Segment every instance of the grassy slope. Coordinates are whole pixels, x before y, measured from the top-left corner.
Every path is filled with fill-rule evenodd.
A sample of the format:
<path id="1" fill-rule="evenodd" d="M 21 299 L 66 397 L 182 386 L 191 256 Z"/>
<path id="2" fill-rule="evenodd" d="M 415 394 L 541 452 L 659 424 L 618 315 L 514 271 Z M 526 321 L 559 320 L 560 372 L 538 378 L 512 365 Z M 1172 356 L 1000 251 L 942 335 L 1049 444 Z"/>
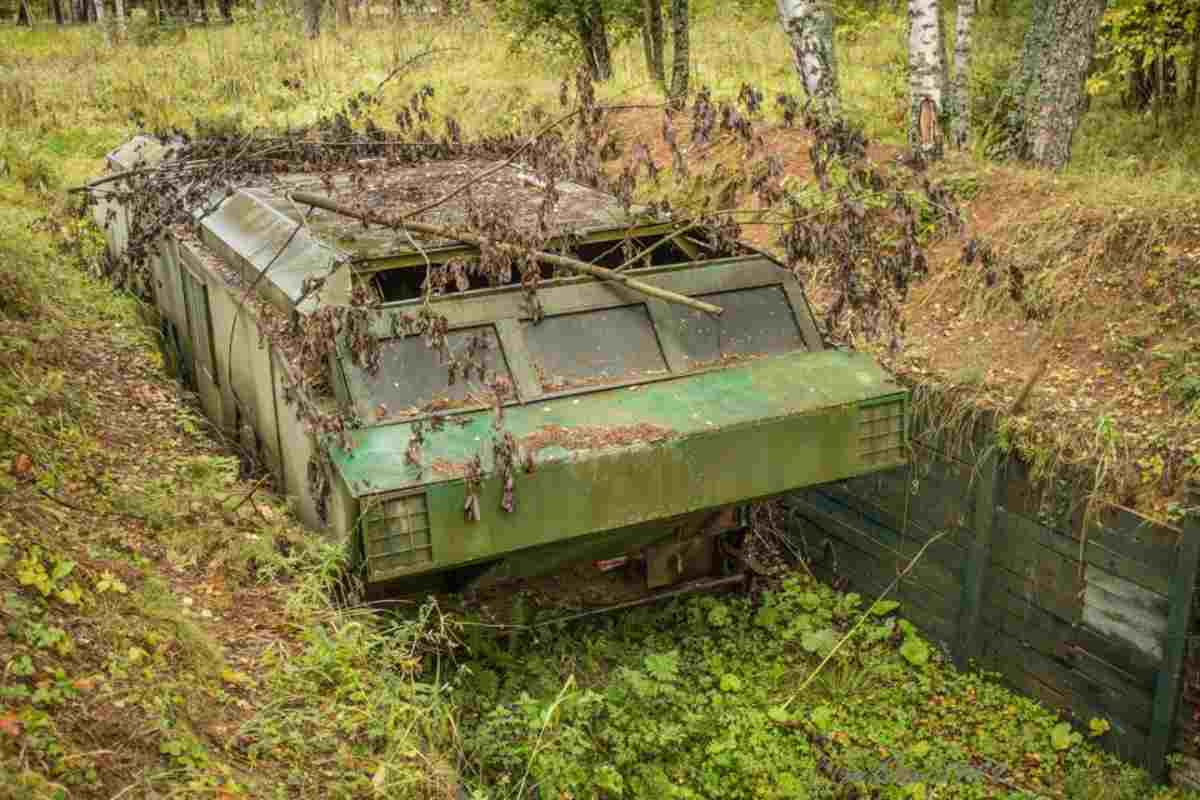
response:
<path id="1" fill-rule="evenodd" d="M 384 118 L 422 81 L 435 86 L 435 105 L 475 127 L 516 128 L 524 122 L 530 102 L 553 108 L 564 65 L 543 57 L 511 55 L 502 34 L 442 24 L 337 32 L 310 46 L 273 20 L 106 53 L 90 31 L 0 31 L 0 291 L 0 454 L 6 467 L 0 496 L 5 620 L 10 634 L 0 645 L 7 667 L 0 730 L 5 785 L 17 796 L 41 796 L 61 787 L 72 796 L 210 795 L 247 789 L 255 796 L 347 796 L 377 789 L 399 796 L 446 793 L 454 770 L 428 753 L 466 751 L 492 777 L 560 766 L 512 759 L 530 741 L 526 733 L 481 728 L 472 715 L 492 702 L 531 691 L 533 711 L 546 710 L 562 691 L 564 655 L 579 648 L 608 649 L 612 655 L 578 665 L 579 677 L 621 710 L 639 706 L 609 674 L 615 665 L 674 681 L 669 663 L 643 659 L 663 649 L 718 646 L 699 622 L 681 644 L 636 618 L 615 639 L 584 632 L 542 642 L 548 654 L 514 665 L 485 647 L 472 668 L 506 677 L 494 686 L 462 673 L 463 733 L 427 675 L 444 632 L 430 621 L 381 631 L 321 600 L 335 554 L 310 545 L 266 492 L 231 511 L 253 486 L 163 375 L 133 301 L 117 298 L 87 273 L 98 257 L 93 233 L 76 253 L 57 250 L 54 228 L 74 239 L 57 190 L 97 172 L 103 152 L 133 132 L 134 122 L 189 127 L 196 118 L 237 117 L 250 124 L 297 125 L 336 105 L 347 93 L 375 86 L 397 64 L 430 46 L 441 50 L 388 88 Z M 1121 132 L 1135 129 L 1112 111 L 1089 118 L 1072 175 L 1062 180 L 964 165 L 989 190 L 1028 197 L 1021 180 L 1042 188 L 1057 204 L 1104 208 L 1094 197 L 1126 191 L 1136 170 L 1153 170 L 1143 203 L 1169 208 L 1187 184 L 1194 147 L 1163 148 L 1161 139 L 1137 143 L 1160 158 L 1133 158 Z M 730 94 L 746 79 L 772 93 L 794 88 L 782 36 L 767 19 L 700 20 L 695 49 L 698 81 Z M 844 41 L 843 86 L 851 109 L 875 136 L 895 144 L 904 102 L 898 20 L 887 17 Z M 622 47 L 615 58 L 620 77 L 603 95 L 615 98 L 650 97 L 635 50 Z M 789 752 L 762 715 L 775 696 L 752 694 L 735 708 L 775 757 Z M 1074 747 L 1097 795 L 1118 784 L 1109 768 Z M 1039 753 L 1048 746 L 1049 718 L 1018 702 L 1031 725 L 1028 742 Z M 920 705 L 926 695 L 893 694 L 905 681 L 871 682 L 881 702 Z M 961 698 L 981 685 L 938 670 L 927 677 Z M 738 680 L 787 684 L 764 663 L 730 671 Z M 839 721 L 856 743 L 871 742 L 869 715 Z M 807 658 L 772 638 L 776 661 L 795 673 Z M 1007 56 L 1001 30 L 981 55 L 983 73 Z M 869 656 L 893 672 L 904 666 L 892 647 Z M 765 646 L 756 633 L 730 643 L 744 655 Z M 824 702 L 815 695 L 791 709 L 802 716 Z M 1022 761 L 1020 736 L 1003 755 Z M 712 736 L 712 725 L 703 717 L 694 735 Z M 736 603 L 726 608 L 735 618 L 750 613 Z M 570 725 L 587 723 L 577 707 Z M 651 727 L 632 738 L 660 735 Z"/>

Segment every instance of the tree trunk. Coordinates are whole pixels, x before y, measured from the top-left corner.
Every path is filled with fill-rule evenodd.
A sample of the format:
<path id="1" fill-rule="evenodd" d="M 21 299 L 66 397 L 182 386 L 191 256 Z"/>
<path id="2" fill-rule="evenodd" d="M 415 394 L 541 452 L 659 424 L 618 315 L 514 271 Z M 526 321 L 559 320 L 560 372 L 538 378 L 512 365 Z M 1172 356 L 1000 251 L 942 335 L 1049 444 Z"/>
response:
<path id="1" fill-rule="evenodd" d="M 588 0 L 585 6 L 577 13 L 576 20 L 577 33 L 586 65 L 594 81 L 604 81 L 612 78 L 612 69 L 605 17 L 599 0 Z"/>
<path id="2" fill-rule="evenodd" d="M 795 65 L 806 95 L 813 104 L 830 114 L 839 112 L 838 80 L 834 47 L 834 22 L 831 0 L 777 0 L 777 9 L 781 25 L 789 37 Z"/>
<path id="3" fill-rule="evenodd" d="M 114 0 L 114 11 L 115 33 L 117 41 L 124 41 L 126 34 L 126 20 L 124 4 L 124 0 Z"/>
<path id="4" fill-rule="evenodd" d="M 1043 168 L 1062 169 L 1069 162 L 1073 138 L 1086 105 L 1086 80 L 1093 57 L 1100 23 L 1107 0 L 1036 0 L 1033 17 L 1025 39 L 1023 64 L 1020 157 Z"/>
<path id="5" fill-rule="evenodd" d="M 335 5 L 336 21 L 338 27 L 345 28 L 349 28 L 352 22 L 351 17 L 350 4 L 349 0 L 335 0 L 334 5 Z"/>
<path id="6" fill-rule="evenodd" d="M 93 0 L 96 23 L 103 33 L 105 44 L 112 45 L 112 33 L 107 23 L 104 11 L 104 0 Z"/>
<path id="7" fill-rule="evenodd" d="M 320 25 L 323 0 L 304 0 L 303 6 L 304 20 L 304 31 L 306 36 L 312 40 L 320 36 Z"/>
<path id="8" fill-rule="evenodd" d="M 943 143 L 942 119 L 946 111 L 946 79 L 945 46 L 941 17 L 940 0 L 909 0 L 909 53 L 911 105 L 910 109 L 909 142 L 930 157 L 940 157 Z"/>
<path id="9" fill-rule="evenodd" d="M 51 0 L 51 6 L 56 25 L 61 26 L 63 25 L 65 21 L 62 7 L 61 0 Z"/>
<path id="10" fill-rule="evenodd" d="M 688 0 L 671 0 L 671 19 L 672 25 L 673 59 L 672 79 L 669 94 L 671 107 L 681 110 L 686 103 L 689 91 L 690 63 L 690 16 Z"/>
<path id="11" fill-rule="evenodd" d="M 1193 110 L 1197 109 L 1197 104 L 1200 99 L 1200 55 L 1200 11 L 1197 11 L 1197 18 L 1194 23 L 1193 40 L 1193 45 L 1189 68 L 1190 72 L 1188 103 Z"/>
<path id="12" fill-rule="evenodd" d="M 970 82 L 972 35 L 973 22 L 977 7 L 977 0 L 959 0 L 956 23 L 953 132 L 953 144 L 960 149 L 967 146 L 971 132 L 971 99 Z"/>
<path id="13" fill-rule="evenodd" d="M 17 26 L 23 26 L 32 27 L 32 20 L 27 0 L 17 0 L 17 12 L 15 22 Z"/>
<path id="14" fill-rule="evenodd" d="M 661 85 L 665 85 L 665 71 L 663 54 L 664 48 L 664 32 L 661 0 L 643 0 L 643 16 L 642 33 L 645 56 L 649 77 Z"/>

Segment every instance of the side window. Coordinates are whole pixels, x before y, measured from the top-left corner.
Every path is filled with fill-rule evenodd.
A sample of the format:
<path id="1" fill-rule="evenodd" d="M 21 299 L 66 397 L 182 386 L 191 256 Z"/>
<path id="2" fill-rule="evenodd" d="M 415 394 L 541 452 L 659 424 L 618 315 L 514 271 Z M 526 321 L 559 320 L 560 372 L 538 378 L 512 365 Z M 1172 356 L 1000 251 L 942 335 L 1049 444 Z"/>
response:
<path id="1" fill-rule="evenodd" d="M 668 368 L 646 306 L 635 305 L 550 316 L 536 323 L 525 323 L 522 327 L 530 358 L 544 392 L 551 393 L 573 389 L 639 380 L 666 373 Z"/>
<path id="2" fill-rule="evenodd" d="M 512 387 L 512 377 L 494 327 L 487 325 L 453 331 L 447 334 L 447 353 L 431 347 L 419 336 L 393 338 L 380 343 L 380 363 L 378 371 L 373 375 L 354 367 L 343 357 L 350 389 L 363 417 L 371 422 L 379 422 L 397 416 L 410 416 L 426 411 L 441 411 L 490 404 L 491 394 L 474 371 L 469 380 L 459 369 L 451 379 L 451 363 L 446 356 L 463 365 L 470 363 L 483 369 L 487 375 L 500 375 Z"/>
<path id="3" fill-rule="evenodd" d="M 804 349 L 804 344 L 796 317 L 783 289 L 778 286 L 765 286 L 760 288 L 732 290 L 696 296 L 723 307 L 724 313 L 717 319 L 701 312 L 677 305 L 666 306 L 659 321 L 679 342 L 690 370 L 746 359 Z"/>
<path id="4" fill-rule="evenodd" d="M 208 297 L 208 288 L 204 283 L 194 277 L 187 269 L 181 270 L 192 348 L 197 368 L 202 368 L 214 382 L 218 381 L 211 332 L 211 316 Z"/>

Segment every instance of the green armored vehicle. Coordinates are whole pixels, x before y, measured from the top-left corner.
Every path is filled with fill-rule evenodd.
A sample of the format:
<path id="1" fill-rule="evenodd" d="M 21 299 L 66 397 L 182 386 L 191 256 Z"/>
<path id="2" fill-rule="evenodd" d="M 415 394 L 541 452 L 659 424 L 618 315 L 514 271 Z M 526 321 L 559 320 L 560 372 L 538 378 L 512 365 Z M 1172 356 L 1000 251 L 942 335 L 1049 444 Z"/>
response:
<path id="1" fill-rule="evenodd" d="M 541 309 L 533 311 L 520 284 L 488 285 L 475 275 L 427 300 L 422 289 L 428 267 L 479 255 L 469 243 L 373 226 L 332 210 L 340 203 L 390 214 L 414 209 L 492 167 L 485 162 L 442 161 L 377 168 L 370 177 L 294 175 L 244 185 L 217 201 L 192 227 L 165 235 L 153 260 L 150 287 L 169 352 L 211 419 L 258 453 L 307 525 L 347 541 L 369 584 L 412 585 L 431 575 L 481 580 L 544 574 L 569 563 L 634 554 L 644 560 L 651 589 L 711 570 L 716 539 L 743 526 L 745 504 L 804 487 L 898 466 L 905 458 L 906 395 L 868 356 L 824 347 L 801 285 L 787 269 L 749 247 L 732 254 L 711 252 L 705 238 L 680 234 L 680 224 L 623 211 L 614 198 L 577 184 L 561 184 L 552 223 L 559 251 L 589 264 L 624 268 L 621 281 L 549 273 L 536 292 Z M 378 297 L 378 369 L 359 367 L 343 341 L 322 386 L 303 385 L 296 349 L 262 331 L 330 304 L 347 303 L 357 285 Z M 421 337 L 398 335 L 388 320 L 392 312 L 418 313 L 425 303 L 448 321 L 450 350 L 473 349 L 509 390 L 503 399 L 503 426 L 517 450 L 496 464 L 493 399 L 478 379 L 451 381 L 446 365 Z M 534 225 L 542 186 L 516 165 L 495 170 L 471 190 L 508 203 L 514 223 Z M 296 399 L 305 392 L 314 406 L 353 414 L 359 424 L 343 439 L 312 434 Z M 110 170 L 128 170 L 161 158 L 162 144 L 139 137 L 109 155 Z M 127 244 L 131 210 L 108 201 L 95 209 L 118 256 Z M 421 218 L 461 224 L 466 202 L 447 202 Z M 668 299 L 676 294 L 719 307 L 719 316 Z M 665 291 L 665 300 L 629 285 L 628 277 Z M 316 192 L 330 201 L 324 209 L 296 200 Z M 624 265 L 630 251 L 646 254 L 636 265 Z"/>

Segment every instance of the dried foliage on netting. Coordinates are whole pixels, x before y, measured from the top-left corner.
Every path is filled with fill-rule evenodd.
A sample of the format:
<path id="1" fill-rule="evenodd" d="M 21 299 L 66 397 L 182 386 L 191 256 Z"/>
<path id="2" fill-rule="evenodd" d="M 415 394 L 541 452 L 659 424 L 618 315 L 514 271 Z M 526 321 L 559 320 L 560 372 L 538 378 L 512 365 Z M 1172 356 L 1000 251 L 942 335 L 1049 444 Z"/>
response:
<path id="1" fill-rule="evenodd" d="M 428 218 L 452 199 L 463 215 L 456 229 L 483 242 L 475 255 L 426 265 L 421 302 L 402 310 L 388 307 L 373 287 L 353 283 L 348 299 L 328 303 L 322 291 L 347 263 L 331 261 L 328 274 L 305 281 L 300 301 L 315 300 L 315 308 L 289 317 L 260 303 L 259 328 L 286 352 L 300 377 L 285 395 L 309 430 L 347 450 L 353 445 L 352 431 L 365 423 L 354 410 L 329 402 L 328 367 L 334 357 L 345 359 L 370 375 L 380 370 L 383 341 L 416 335 L 439 353 L 450 383 L 477 381 L 493 401 L 492 468 L 503 484 L 501 508 L 514 510 L 516 474 L 533 469 L 533 459 L 503 427 L 503 410 L 515 391 L 484 367 L 488 340 L 476 336 L 452 349 L 448 323 L 433 300 L 450 293 L 519 283 L 529 318 L 541 320 L 539 288 L 547 278 L 563 276 L 562 267 L 548 267 L 538 252 L 572 253 L 576 240 L 554 224 L 564 182 L 572 182 L 613 194 L 626 214 L 637 208 L 651 217 L 672 219 L 714 257 L 743 253 L 742 223 L 768 221 L 778 226 L 787 264 L 799 273 L 822 264 L 836 296 L 827 323 L 829 336 L 846 340 L 862 335 L 895 339 L 901 325 L 897 309 L 910 283 L 925 273 L 921 228 L 957 220 L 950 194 L 920 176 L 922 202 L 866 158 L 867 143 L 861 131 L 843 120 L 821 117 L 785 95 L 777 100 L 787 126 L 801 122 L 810 133 L 815 186 L 799 191 L 786 182 L 782 157 L 768 151 L 761 134 L 764 112 L 763 92 L 745 84 L 733 99 L 716 100 L 705 87 L 685 112 L 664 108 L 661 133 L 671 164 L 658 164 L 645 141 L 629 142 L 616 117 L 625 107 L 600 105 L 586 70 L 562 82 L 559 111 L 530 110 L 531 133 L 473 136 L 451 117 L 439 117 L 432 109 L 433 88 L 421 87 L 400 105 L 388 130 L 378 124 L 381 92 L 360 92 L 307 128 L 272 133 L 198 124 L 196 131 L 158 131 L 151 135 L 167 148 L 164 159 L 91 184 L 86 203 L 112 199 L 129 209 L 128 243 L 122 261 L 112 265 L 112 279 L 121 288 L 144 292 L 149 286 L 150 267 L 168 231 L 189 230 L 242 186 L 257 186 L 291 198 L 286 175 L 314 176 L 331 196 L 341 184 L 341 209 L 367 226 L 387 228 L 419 254 L 426 253 L 405 226 Z M 397 168 L 448 160 L 500 162 L 494 167 L 519 166 L 524 182 L 537 187 L 537 204 L 516 208 L 511 199 L 482 187 L 491 167 L 415 208 L 381 209 L 369 190 Z M 447 425 L 446 408 L 428 408 L 415 422 L 405 462 L 420 474 L 425 437 Z M 478 519 L 483 453 L 462 468 L 467 484 L 466 515 Z M 234 276 L 245 306 L 257 303 L 257 287 L 291 243 L 291 237 L 252 280 Z M 631 235 L 617 244 L 628 269 L 647 254 Z M 293 238 L 304 229 L 308 212 L 296 206 Z M 321 483 L 322 465 L 314 463 L 309 482 Z M 314 486 L 314 496 L 326 498 L 328 485 Z M 373 409 L 381 420 L 400 409 Z"/>
<path id="2" fill-rule="evenodd" d="M 816 274 L 833 294 L 825 322 L 828 337 L 851 343 L 866 339 L 885 342 L 896 352 L 905 326 L 900 312 L 911 284 L 928 274 L 925 246 L 930 235 L 962 227 L 961 216 L 950 190 L 929 178 L 919 157 L 901 159 L 902 173 L 887 172 L 867 158 L 868 142 L 862 130 L 844 119 L 817 114 L 786 95 L 777 101 L 790 125 L 800 118 L 813 139 L 809 153 L 818 193 L 789 193 L 781 199 L 789 208 L 790 221 L 778 239 L 789 265 L 812 278 Z"/>

